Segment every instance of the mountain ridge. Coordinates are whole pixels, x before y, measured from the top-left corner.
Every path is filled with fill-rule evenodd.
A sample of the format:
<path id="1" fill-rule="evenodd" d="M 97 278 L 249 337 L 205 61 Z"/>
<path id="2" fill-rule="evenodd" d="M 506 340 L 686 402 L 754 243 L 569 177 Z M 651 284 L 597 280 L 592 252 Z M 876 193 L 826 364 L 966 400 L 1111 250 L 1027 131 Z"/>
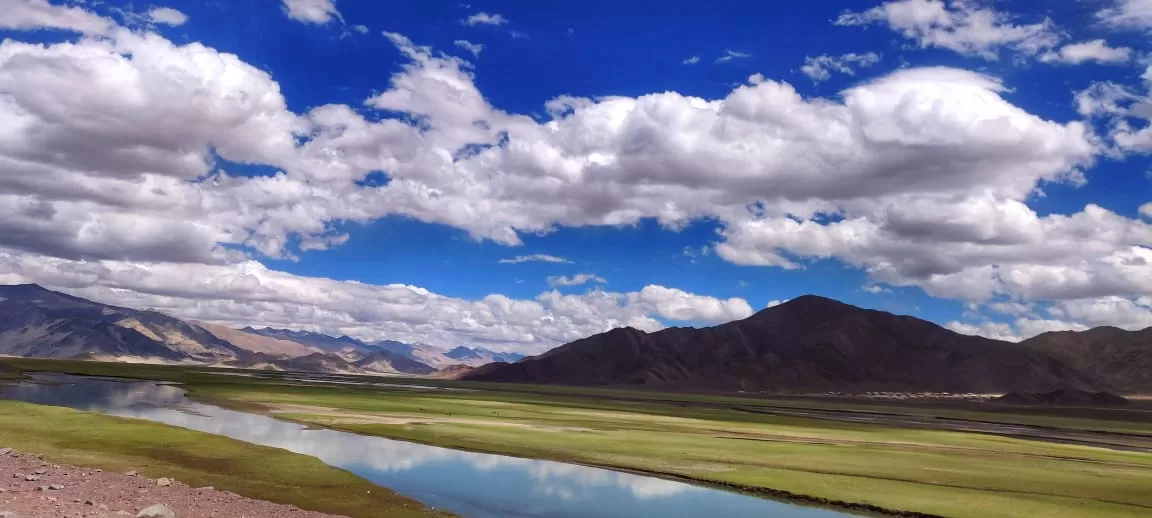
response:
<path id="1" fill-rule="evenodd" d="M 963 335 L 914 317 L 860 308 L 821 296 L 805 295 L 740 320 L 705 328 L 670 328 L 650 333 L 631 328 L 619 328 L 578 340 L 513 364 L 490 364 L 461 375 L 461 380 L 548 383 L 583 385 L 648 385 L 690 389 L 807 392 L 838 390 L 875 390 L 965 392 L 1037 392 L 1067 387 L 1096 392 L 1106 386 L 1049 355 L 1009 343 Z"/>

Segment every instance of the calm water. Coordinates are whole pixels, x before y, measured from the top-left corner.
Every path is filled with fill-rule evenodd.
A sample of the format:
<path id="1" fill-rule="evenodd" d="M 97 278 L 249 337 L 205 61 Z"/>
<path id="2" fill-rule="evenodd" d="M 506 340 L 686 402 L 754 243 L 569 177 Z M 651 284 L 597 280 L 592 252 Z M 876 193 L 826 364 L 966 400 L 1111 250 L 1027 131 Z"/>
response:
<path id="1" fill-rule="evenodd" d="M 150 382 L 114 380 L 44 374 L 32 381 L 0 387 L 0 398 L 95 411 L 118 416 L 141 418 L 313 456 L 332 466 L 342 468 L 436 508 L 447 509 L 465 517 L 488 518 L 537 517 L 623 518 L 668 517 L 730 517 L 832 518 L 850 515 L 828 510 L 809 508 L 671 481 L 570 464 L 468 452 L 322 429 L 318 430 L 264 416 L 232 411 L 187 400 L 181 387 Z"/>

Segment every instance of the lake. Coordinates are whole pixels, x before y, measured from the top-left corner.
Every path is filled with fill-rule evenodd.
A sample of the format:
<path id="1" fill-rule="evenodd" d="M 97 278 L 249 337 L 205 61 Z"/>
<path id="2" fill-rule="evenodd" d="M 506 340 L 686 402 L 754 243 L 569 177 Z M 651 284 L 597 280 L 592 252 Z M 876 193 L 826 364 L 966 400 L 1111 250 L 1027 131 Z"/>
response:
<path id="1" fill-rule="evenodd" d="M 192 401 L 179 386 L 156 382 L 35 373 L 30 381 L 0 386 L 0 398 L 149 420 L 308 455 L 429 505 L 471 518 L 592 518 L 729 517 L 827 518 L 852 516 L 843 512 L 795 505 L 743 494 L 662 479 L 572 464 L 463 451 L 325 429 L 315 429 L 261 415 L 240 412 Z"/>

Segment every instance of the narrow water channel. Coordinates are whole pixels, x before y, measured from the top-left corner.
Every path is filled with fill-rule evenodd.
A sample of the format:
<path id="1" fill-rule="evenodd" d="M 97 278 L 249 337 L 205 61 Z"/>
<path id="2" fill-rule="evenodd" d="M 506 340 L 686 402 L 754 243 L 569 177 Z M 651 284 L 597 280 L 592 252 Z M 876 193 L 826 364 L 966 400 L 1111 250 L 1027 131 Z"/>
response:
<path id="1" fill-rule="evenodd" d="M 558 462 L 468 452 L 324 429 L 314 429 L 260 415 L 234 411 L 189 400 L 179 386 L 145 381 L 126 381 L 53 374 L 36 374 L 31 381 L 0 386 L 0 398 L 100 412 L 111 415 L 145 419 L 308 455 L 432 506 L 472 518 L 592 518 L 727 517 L 829 518 L 851 516 L 837 511 L 799 506 L 746 495 L 656 478 Z"/>

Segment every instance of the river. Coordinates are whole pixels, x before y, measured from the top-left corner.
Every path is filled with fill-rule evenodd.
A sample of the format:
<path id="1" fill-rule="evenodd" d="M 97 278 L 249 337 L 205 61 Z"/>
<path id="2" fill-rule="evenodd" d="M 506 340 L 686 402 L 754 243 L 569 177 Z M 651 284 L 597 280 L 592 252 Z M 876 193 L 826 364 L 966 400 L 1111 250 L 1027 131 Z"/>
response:
<path id="1" fill-rule="evenodd" d="M 192 401 L 179 386 L 157 382 L 86 377 L 55 374 L 34 374 L 31 381 L 0 386 L 0 398 L 100 412 L 105 414 L 149 420 L 312 456 L 331 466 L 341 468 L 435 508 L 444 509 L 468 518 L 585 518 L 728 517 L 831 518 L 851 515 L 831 510 L 794 505 L 748 495 L 657 478 L 558 462 L 470 452 L 324 429 L 314 429 L 262 415 L 240 412 Z"/>

